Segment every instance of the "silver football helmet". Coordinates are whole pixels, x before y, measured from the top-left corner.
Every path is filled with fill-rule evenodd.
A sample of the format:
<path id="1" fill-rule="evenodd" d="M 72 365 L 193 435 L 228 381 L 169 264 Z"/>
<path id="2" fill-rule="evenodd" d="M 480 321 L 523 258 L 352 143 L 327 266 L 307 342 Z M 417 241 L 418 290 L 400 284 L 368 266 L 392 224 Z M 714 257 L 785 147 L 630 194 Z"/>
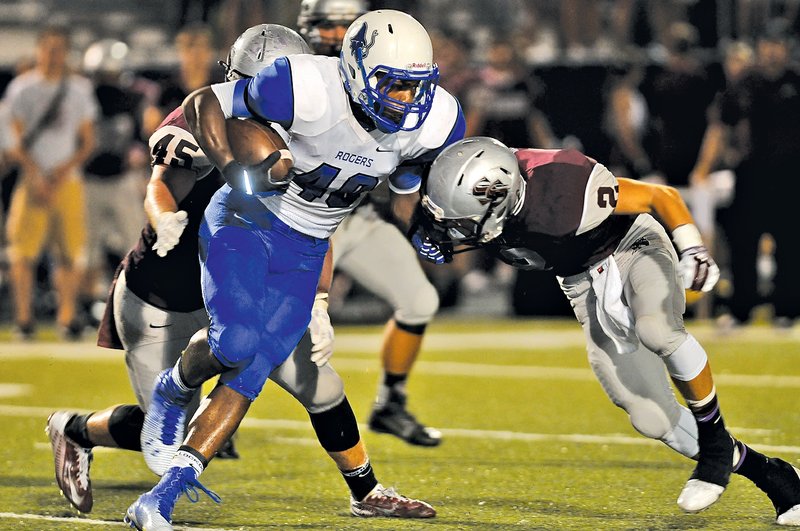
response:
<path id="1" fill-rule="evenodd" d="M 225 69 L 225 78 L 229 81 L 245 77 L 253 77 L 262 69 L 280 56 L 295 54 L 310 54 L 311 50 L 302 37 L 292 29 L 276 24 L 260 24 L 247 29 L 239 36 L 231 47 L 226 62 L 219 62 Z"/>
<path id="2" fill-rule="evenodd" d="M 297 23 L 300 34 L 308 41 L 315 53 L 330 56 L 338 56 L 342 48 L 342 41 L 338 39 L 332 41 L 320 35 L 319 29 L 332 29 L 336 26 L 342 26 L 346 29 L 357 18 L 367 12 L 368 6 L 366 0 L 302 0 Z"/>
<path id="3" fill-rule="evenodd" d="M 449 146 L 438 155 L 432 164 L 423 192 L 421 203 L 424 212 L 433 224 L 437 234 L 433 234 L 434 240 L 455 244 L 479 244 L 488 242 L 500 235 L 509 216 L 518 213 L 524 203 L 525 182 L 521 175 L 518 162 L 513 152 L 499 141 L 486 137 L 473 137 L 464 139 Z"/>

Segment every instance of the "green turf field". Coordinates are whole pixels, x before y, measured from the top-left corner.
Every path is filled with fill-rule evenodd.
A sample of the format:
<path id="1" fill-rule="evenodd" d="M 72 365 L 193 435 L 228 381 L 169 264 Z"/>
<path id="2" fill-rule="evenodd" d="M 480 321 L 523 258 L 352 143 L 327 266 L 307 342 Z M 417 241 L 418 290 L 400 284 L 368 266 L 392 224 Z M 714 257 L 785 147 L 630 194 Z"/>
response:
<path id="1" fill-rule="evenodd" d="M 442 429 L 446 441 L 436 449 L 411 447 L 391 437 L 363 431 L 378 478 L 405 494 L 428 500 L 440 513 L 431 521 L 359 520 L 349 516 L 347 486 L 316 442 L 303 409 L 272 384 L 254 404 L 238 436 L 239 461 L 216 461 L 202 476 L 203 483 L 224 498 L 219 507 L 205 497 L 194 506 L 182 498 L 174 514 L 177 529 L 391 529 L 470 530 L 505 529 L 745 530 L 776 529 L 771 503 L 746 480 L 736 476 L 718 504 L 698 515 L 683 515 L 674 502 L 694 464 L 633 432 L 624 413 L 610 404 L 587 367 L 579 326 L 571 321 L 436 322 L 431 328 L 422 357 L 409 384 L 411 410 L 427 423 Z M 14 343 L 7 332 L 0 334 L 0 358 L 4 363 L 0 382 L 0 529 L 120 529 L 124 510 L 155 481 L 137 453 L 97 450 L 92 469 L 95 503 L 92 514 L 80 518 L 60 496 L 54 482 L 51 454 L 43 429 L 48 412 L 57 409 L 96 409 L 133 400 L 121 355 L 93 347 L 92 343 Z M 780 334 L 768 328 L 755 328 L 727 337 L 717 337 L 710 328 L 689 325 L 709 351 L 727 424 L 744 440 L 765 451 L 800 465 L 800 331 Z M 346 391 L 360 421 L 365 421 L 377 382 L 380 328 L 338 328 L 334 365 L 345 380 Z"/>

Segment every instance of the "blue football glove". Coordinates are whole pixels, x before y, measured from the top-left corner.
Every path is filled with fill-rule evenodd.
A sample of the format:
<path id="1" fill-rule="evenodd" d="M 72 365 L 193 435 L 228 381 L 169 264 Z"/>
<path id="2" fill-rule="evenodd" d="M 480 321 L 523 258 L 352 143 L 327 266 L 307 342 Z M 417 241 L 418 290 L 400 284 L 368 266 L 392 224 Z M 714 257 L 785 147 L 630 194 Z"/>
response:
<path id="1" fill-rule="evenodd" d="M 436 264 L 443 264 L 450 261 L 438 244 L 433 241 L 420 229 L 412 235 L 411 241 L 412 245 L 420 256 L 427 261 Z"/>

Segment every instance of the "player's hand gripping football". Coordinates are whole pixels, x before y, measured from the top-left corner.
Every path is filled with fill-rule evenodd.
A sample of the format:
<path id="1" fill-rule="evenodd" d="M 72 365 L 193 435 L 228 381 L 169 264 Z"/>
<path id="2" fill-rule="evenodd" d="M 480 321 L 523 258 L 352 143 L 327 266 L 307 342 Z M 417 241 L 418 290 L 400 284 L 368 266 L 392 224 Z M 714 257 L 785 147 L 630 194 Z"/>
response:
<path id="1" fill-rule="evenodd" d="M 328 311 L 327 294 L 318 294 L 313 305 L 311 315 L 311 320 L 308 327 L 312 344 L 311 355 L 310 360 L 320 367 L 326 364 L 334 353 L 334 331 L 329 318 Z"/>
<path id="2" fill-rule="evenodd" d="M 286 175 L 281 178 L 272 175 L 272 167 L 281 159 L 282 155 L 280 151 L 275 151 L 260 163 L 250 166 L 246 166 L 236 161 L 229 162 L 222 171 L 224 179 L 235 189 L 251 194 L 272 194 L 285 192 L 295 175 L 293 170 L 288 171 Z"/>
<path id="3" fill-rule="evenodd" d="M 684 250 L 681 254 L 679 265 L 679 274 L 683 281 L 684 288 L 696 291 L 708 292 L 711 291 L 719 279 L 720 273 L 718 266 L 709 254 L 705 246 L 695 246 Z"/>
<path id="4" fill-rule="evenodd" d="M 156 226 L 157 240 L 153 246 L 153 250 L 161 257 L 165 257 L 167 253 L 177 245 L 182 234 L 188 223 L 187 213 L 182 210 L 175 212 L 163 212 L 159 215 Z"/>

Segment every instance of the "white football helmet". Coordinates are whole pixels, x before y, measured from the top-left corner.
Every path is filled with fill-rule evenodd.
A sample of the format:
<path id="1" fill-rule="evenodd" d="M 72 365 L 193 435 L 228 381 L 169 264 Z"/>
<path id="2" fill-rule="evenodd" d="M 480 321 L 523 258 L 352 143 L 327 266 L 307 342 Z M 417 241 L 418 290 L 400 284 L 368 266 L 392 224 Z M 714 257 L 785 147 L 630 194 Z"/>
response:
<path id="1" fill-rule="evenodd" d="M 273 62 L 277 57 L 294 54 L 310 54 L 311 50 L 308 45 L 298 33 L 287 27 L 275 24 L 260 24 L 247 29 L 239 36 L 231 47 L 226 62 L 219 61 L 225 69 L 225 78 L 229 81 L 245 77 L 253 77 L 263 68 Z"/>
<path id="2" fill-rule="evenodd" d="M 337 26 L 348 27 L 357 18 L 367 12 L 368 8 L 366 0 L 302 0 L 297 23 L 299 32 L 307 41 L 313 49 L 315 53 L 330 56 L 338 56 L 342 48 L 342 41 L 331 42 L 321 37 L 318 29 L 331 29 Z"/>
<path id="3" fill-rule="evenodd" d="M 524 202 L 525 182 L 521 175 L 518 162 L 513 152 L 499 141 L 486 137 L 472 137 L 464 139 L 449 146 L 438 155 L 432 164 L 423 192 L 421 203 L 424 212 L 433 223 L 439 237 L 433 235 L 437 241 L 455 244 L 484 244 L 500 235 L 509 216 L 518 213 Z"/>
<path id="4" fill-rule="evenodd" d="M 422 25 L 408 14 L 393 10 L 379 10 L 366 13 L 354 21 L 347 30 L 340 59 L 340 68 L 345 86 L 354 102 L 358 103 L 379 129 L 384 132 L 411 131 L 421 126 L 430 110 L 439 75 L 438 68 L 434 62 L 430 37 Z M 413 87 L 414 97 L 410 103 L 394 98 L 388 94 L 399 86 Z"/>
<path id="5" fill-rule="evenodd" d="M 94 74 L 99 72 L 112 73 L 119 73 L 124 71 L 128 65 L 129 48 L 126 43 L 115 39 L 102 39 L 95 42 L 88 47 L 84 53 L 83 60 L 83 69 L 86 74 Z"/>

